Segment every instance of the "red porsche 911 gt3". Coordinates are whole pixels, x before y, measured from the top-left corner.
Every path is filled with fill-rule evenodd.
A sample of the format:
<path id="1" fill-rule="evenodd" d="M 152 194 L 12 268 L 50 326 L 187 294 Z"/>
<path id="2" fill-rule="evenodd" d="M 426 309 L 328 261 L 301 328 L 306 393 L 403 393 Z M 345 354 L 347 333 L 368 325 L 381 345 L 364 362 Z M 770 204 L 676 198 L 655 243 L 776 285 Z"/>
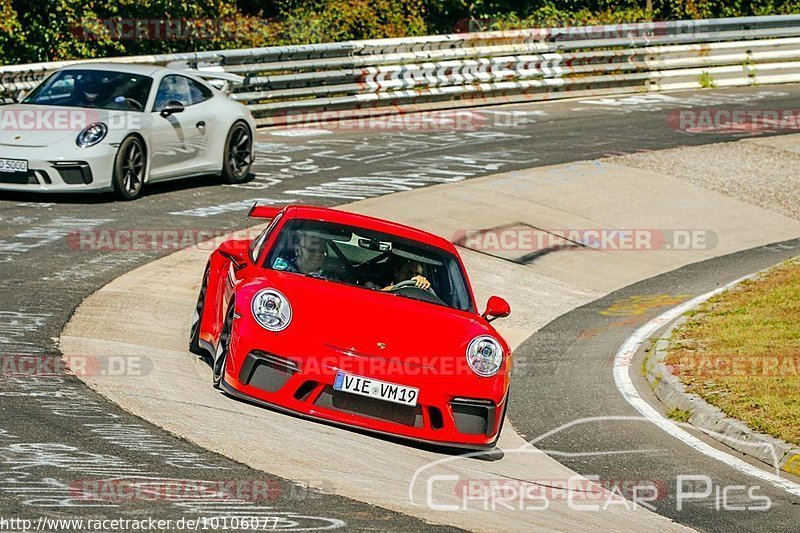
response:
<path id="1" fill-rule="evenodd" d="M 214 385 L 230 395 L 265 406 L 332 423 L 441 445 L 483 449 L 492 448 L 499 437 L 508 401 L 511 355 L 509 346 L 489 322 L 510 313 L 509 305 L 499 297 L 491 297 L 483 314 L 477 312 L 472 291 L 457 249 L 447 240 L 413 228 L 374 218 L 321 207 L 293 206 L 282 208 L 254 205 L 250 218 L 272 219 L 268 227 L 254 240 L 227 240 L 212 253 L 203 278 L 191 333 L 190 351 L 206 358 L 212 364 Z"/>

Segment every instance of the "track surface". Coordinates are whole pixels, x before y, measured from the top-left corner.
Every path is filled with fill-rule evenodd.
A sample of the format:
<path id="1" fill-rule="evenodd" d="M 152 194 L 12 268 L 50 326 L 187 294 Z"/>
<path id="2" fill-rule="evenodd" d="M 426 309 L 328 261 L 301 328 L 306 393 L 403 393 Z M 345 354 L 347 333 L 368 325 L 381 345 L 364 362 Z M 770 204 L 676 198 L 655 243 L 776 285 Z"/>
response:
<path id="1" fill-rule="evenodd" d="M 674 109 L 714 107 L 729 109 L 793 109 L 800 103 L 800 86 L 771 87 L 638 96 L 483 109 L 479 120 L 461 131 L 388 131 L 384 129 L 314 132 L 302 136 L 272 131 L 259 131 L 256 180 L 239 187 L 220 187 L 211 178 L 149 187 L 145 197 L 133 203 L 111 203 L 106 197 L 4 195 L 0 205 L 0 342 L 4 365 L 0 421 L 0 516 L 31 517 L 41 516 L 170 517 L 217 515 L 284 516 L 283 526 L 316 527 L 344 522 L 356 529 L 419 529 L 425 525 L 420 521 L 343 498 L 291 489 L 292 485 L 248 469 L 182 441 L 117 409 L 70 376 L 57 379 L 9 375 L 20 355 L 59 356 L 54 341 L 79 302 L 118 275 L 174 249 L 109 251 L 83 248 L 67 235 L 77 230 L 106 229 L 225 231 L 247 226 L 243 215 L 254 198 L 330 205 L 444 181 L 454 181 L 497 172 L 633 152 L 742 138 L 734 134 L 690 135 L 673 129 L 667 118 Z M 213 504 L 182 501 L 118 502 L 111 507 L 98 506 L 80 497 L 81 483 L 124 475 L 171 479 L 214 480 L 251 479 L 268 480 L 281 488 L 264 501 L 229 501 Z M 518 383 L 512 419 L 526 431 L 539 430 L 522 423 L 540 415 Z M 698 511 L 678 516 L 678 520 L 709 527 L 708 514 Z M 583 474 L 584 467 L 566 462 Z"/>

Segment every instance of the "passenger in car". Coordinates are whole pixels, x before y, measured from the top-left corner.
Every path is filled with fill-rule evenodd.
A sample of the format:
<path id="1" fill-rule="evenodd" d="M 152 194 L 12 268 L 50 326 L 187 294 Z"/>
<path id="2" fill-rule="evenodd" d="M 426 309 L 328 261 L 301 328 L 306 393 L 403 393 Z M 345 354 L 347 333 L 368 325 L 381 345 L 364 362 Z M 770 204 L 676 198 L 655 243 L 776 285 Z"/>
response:
<path id="1" fill-rule="evenodd" d="M 327 253 L 327 243 L 322 239 L 307 234 L 303 232 L 297 232 L 295 240 L 295 245 L 293 251 L 294 257 L 278 257 L 273 266 L 276 270 L 280 270 L 299 273 L 314 277 L 344 281 L 343 267 L 338 259 L 329 257 Z"/>

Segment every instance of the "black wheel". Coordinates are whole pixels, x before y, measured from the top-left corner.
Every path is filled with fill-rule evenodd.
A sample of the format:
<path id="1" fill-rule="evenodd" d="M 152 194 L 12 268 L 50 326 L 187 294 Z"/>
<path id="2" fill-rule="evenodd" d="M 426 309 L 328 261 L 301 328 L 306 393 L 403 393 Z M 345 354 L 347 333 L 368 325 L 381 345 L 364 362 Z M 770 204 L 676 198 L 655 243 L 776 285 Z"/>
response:
<path id="1" fill-rule="evenodd" d="M 200 323 L 204 307 L 208 284 L 209 268 L 207 265 L 203 278 L 194 313 L 190 336 L 189 349 L 190 352 L 204 358 L 210 358 L 211 355 L 205 349 L 200 346 Z"/>
<path id="2" fill-rule="evenodd" d="M 115 196 L 122 200 L 132 200 L 141 195 L 146 169 L 146 155 L 143 143 L 139 138 L 132 136 L 125 139 L 120 146 L 115 161 L 112 180 Z"/>
<path id="3" fill-rule="evenodd" d="M 248 180 L 253 160 L 253 137 L 248 125 L 241 121 L 235 123 L 231 128 L 226 139 L 221 177 L 224 182 L 231 184 L 242 183 Z"/>
<path id="4" fill-rule="evenodd" d="M 234 316 L 234 311 L 235 307 L 232 302 L 228 311 L 226 314 L 225 321 L 221 332 L 212 367 L 213 371 L 213 386 L 217 389 L 221 389 L 221 383 L 223 379 L 230 342 L 231 333 Z"/>

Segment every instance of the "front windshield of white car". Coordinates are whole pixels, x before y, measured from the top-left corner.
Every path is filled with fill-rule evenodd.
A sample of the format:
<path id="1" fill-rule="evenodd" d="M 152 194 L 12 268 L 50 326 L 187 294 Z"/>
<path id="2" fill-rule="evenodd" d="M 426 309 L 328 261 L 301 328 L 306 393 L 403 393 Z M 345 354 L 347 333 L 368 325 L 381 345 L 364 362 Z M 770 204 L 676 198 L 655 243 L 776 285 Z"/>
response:
<path id="1" fill-rule="evenodd" d="M 151 77 L 115 71 L 69 69 L 57 72 L 50 76 L 25 98 L 22 103 L 27 104 L 106 109 L 126 111 L 143 111 L 153 82 Z"/>
<path id="2" fill-rule="evenodd" d="M 390 234 L 323 221 L 296 219 L 286 223 L 267 257 L 265 266 L 270 269 L 295 273 L 372 290 L 469 311 L 473 309 L 464 274 L 456 257 L 444 249 Z"/>

